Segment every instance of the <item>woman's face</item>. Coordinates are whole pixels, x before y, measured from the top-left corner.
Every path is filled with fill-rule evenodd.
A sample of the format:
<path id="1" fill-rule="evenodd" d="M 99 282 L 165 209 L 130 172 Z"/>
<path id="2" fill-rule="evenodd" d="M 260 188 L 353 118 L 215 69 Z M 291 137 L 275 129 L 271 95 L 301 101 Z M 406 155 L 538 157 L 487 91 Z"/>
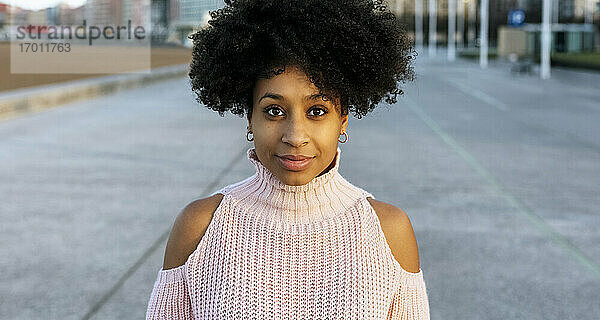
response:
<path id="1" fill-rule="evenodd" d="M 311 83 L 305 73 L 294 67 L 287 66 L 285 72 L 267 79 L 259 79 L 256 83 L 253 95 L 253 113 L 247 117 L 254 139 L 254 146 L 260 162 L 276 176 L 282 182 L 289 185 L 302 185 L 328 170 L 336 155 L 339 135 L 347 130 L 348 114 L 342 116 L 339 101 L 323 100 L 318 94 L 318 88 Z M 289 155 L 310 157 L 310 160 L 296 161 L 284 158 Z"/>

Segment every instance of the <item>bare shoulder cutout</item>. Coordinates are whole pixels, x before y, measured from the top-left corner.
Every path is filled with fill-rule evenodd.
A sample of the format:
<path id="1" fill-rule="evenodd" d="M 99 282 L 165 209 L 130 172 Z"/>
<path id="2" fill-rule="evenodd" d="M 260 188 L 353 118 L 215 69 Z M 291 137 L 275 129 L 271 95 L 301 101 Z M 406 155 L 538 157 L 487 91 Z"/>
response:
<path id="1" fill-rule="evenodd" d="M 412 226 L 408 215 L 398 208 L 390 204 L 367 197 L 367 199 L 375 211 L 380 221 L 381 227 L 392 253 L 403 269 L 409 272 L 417 273 L 420 269 L 418 247 Z"/>
<path id="2" fill-rule="evenodd" d="M 214 213 L 220 204 L 225 195 L 218 193 L 209 197 L 195 200 L 189 203 L 178 215 L 173 224 L 166 247 L 163 266 L 163 270 L 174 268 L 184 264 L 197 247 L 205 233 L 212 219 Z"/>

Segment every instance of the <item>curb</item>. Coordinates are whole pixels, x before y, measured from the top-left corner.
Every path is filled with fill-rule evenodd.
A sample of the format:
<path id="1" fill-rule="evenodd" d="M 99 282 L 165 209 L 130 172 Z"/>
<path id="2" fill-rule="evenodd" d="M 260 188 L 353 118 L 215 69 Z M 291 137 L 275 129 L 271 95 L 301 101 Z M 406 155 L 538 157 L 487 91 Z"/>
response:
<path id="1" fill-rule="evenodd" d="M 73 102 L 113 93 L 123 90 L 141 87 L 158 81 L 170 79 L 186 75 L 189 69 L 189 64 L 182 64 L 178 65 L 163 67 L 154 69 L 147 73 L 121 74 L 104 76 L 95 78 L 77 80 L 55 84 L 13 90 L 0 93 L 0 120 L 4 120 Z"/>

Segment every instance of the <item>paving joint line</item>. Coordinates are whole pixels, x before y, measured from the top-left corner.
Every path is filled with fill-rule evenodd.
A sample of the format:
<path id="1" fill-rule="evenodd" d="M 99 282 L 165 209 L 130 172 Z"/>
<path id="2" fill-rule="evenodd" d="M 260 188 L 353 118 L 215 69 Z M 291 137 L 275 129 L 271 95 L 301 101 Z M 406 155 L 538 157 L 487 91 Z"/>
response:
<path id="1" fill-rule="evenodd" d="M 142 255 L 119 279 L 88 311 L 81 319 L 86 320 L 91 319 L 118 291 L 124 284 L 143 264 L 162 244 L 168 238 L 170 231 L 170 227 L 161 234 L 158 238 Z M 213 190 L 222 179 L 237 163 L 243 159 L 247 151 L 246 146 L 242 151 L 235 156 L 221 171 L 202 192 L 201 197 L 205 197 L 212 190 Z"/>
<path id="2" fill-rule="evenodd" d="M 484 92 L 469 86 L 463 83 L 452 81 L 448 79 L 444 79 L 445 82 L 456 88 L 466 94 L 476 98 L 492 106 L 501 111 L 508 111 L 509 109 L 507 105 L 495 98 L 489 95 Z"/>
<path id="3" fill-rule="evenodd" d="M 476 89 L 464 84 L 458 84 L 448 79 L 436 79 L 439 81 L 448 83 L 467 95 L 477 99 L 507 113 L 512 120 L 516 121 L 527 127 L 545 132 L 561 138 L 565 138 L 570 140 L 577 144 L 594 152 L 600 153 L 600 147 L 587 141 L 576 134 L 566 131 L 561 131 L 541 125 L 534 124 L 525 122 L 518 118 L 512 117 L 510 112 L 505 112 L 509 110 L 509 108 L 506 104 L 480 90 Z"/>
<path id="4" fill-rule="evenodd" d="M 406 105 L 433 131 L 449 146 L 473 169 L 495 188 L 506 201 L 512 206 L 517 209 L 517 212 L 531 223 L 544 235 L 554 242 L 561 246 L 583 266 L 589 269 L 596 278 L 600 279 L 600 267 L 589 257 L 585 253 L 552 227 L 541 217 L 516 197 L 497 179 L 473 156 L 446 132 L 413 100 L 405 95 Z"/>

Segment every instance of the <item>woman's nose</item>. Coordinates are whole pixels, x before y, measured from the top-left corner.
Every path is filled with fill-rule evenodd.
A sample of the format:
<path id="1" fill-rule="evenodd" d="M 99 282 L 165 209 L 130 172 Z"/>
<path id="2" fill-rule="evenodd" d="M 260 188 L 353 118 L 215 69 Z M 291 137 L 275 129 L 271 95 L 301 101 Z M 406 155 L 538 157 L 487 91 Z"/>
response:
<path id="1" fill-rule="evenodd" d="M 310 139 L 307 134 L 304 126 L 301 120 L 291 119 L 282 136 L 282 142 L 290 145 L 294 147 L 300 147 L 308 143 Z"/>

